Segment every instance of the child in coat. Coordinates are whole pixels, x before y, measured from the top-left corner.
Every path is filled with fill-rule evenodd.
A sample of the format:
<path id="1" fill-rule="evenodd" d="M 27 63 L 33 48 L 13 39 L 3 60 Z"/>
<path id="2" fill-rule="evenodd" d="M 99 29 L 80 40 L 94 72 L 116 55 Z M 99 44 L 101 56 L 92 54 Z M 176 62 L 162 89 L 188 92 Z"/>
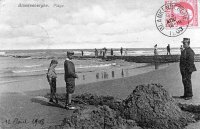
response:
<path id="1" fill-rule="evenodd" d="M 56 95 L 56 81 L 57 75 L 55 71 L 55 67 L 57 66 L 58 62 L 57 60 L 52 60 L 48 69 L 47 75 L 47 79 L 49 83 L 50 87 L 50 93 L 51 91 L 50 95 L 50 99 L 49 102 L 53 102 L 53 97 L 55 100 L 57 104 L 58 102 Z"/>

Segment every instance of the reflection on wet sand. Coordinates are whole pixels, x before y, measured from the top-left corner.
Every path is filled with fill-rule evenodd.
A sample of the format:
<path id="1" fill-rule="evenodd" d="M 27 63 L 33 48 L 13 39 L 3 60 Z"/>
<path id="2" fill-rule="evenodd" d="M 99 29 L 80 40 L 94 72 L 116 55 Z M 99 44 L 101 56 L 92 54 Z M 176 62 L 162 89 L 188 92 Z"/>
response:
<path id="1" fill-rule="evenodd" d="M 112 78 L 116 77 L 115 76 L 114 71 L 112 71 Z"/>
<path id="2" fill-rule="evenodd" d="M 159 65 L 156 61 L 155 63 L 155 70 L 158 69 L 159 69 Z"/>
<path id="3" fill-rule="evenodd" d="M 121 75 L 123 77 L 124 77 L 124 73 L 122 68 Z"/>
<path id="4" fill-rule="evenodd" d="M 129 72 L 128 69 L 121 69 L 117 71 L 103 71 L 95 73 L 96 75 L 96 80 L 100 80 L 109 79 L 118 78 L 125 77 L 129 76 Z"/>
<path id="5" fill-rule="evenodd" d="M 98 81 L 99 77 L 99 73 L 96 73 L 96 78 Z"/>
<path id="6" fill-rule="evenodd" d="M 109 77 L 107 72 L 104 72 L 104 79 L 108 79 L 108 77 Z"/>
<path id="7" fill-rule="evenodd" d="M 85 75 L 83 75 L 83 80 L 85 80 Z"/>
<path id="8" fill-rule="evenodd" d="M 124 69 L 126 77 L 130 76 L 129 75 L 129 73 L 128 69 Z"/>
<path id="9" fill-rule="evenodd" d="M 155 70 L 154 65 L 151 66 L 143 67 L 142 67 L 138 69 L 132 68 L 131 67 L 127 68 L 119 68 L 111 69 L 107 69 L 96 71 L 95 71 L 88 73 L 81 73 L 79 74 L 80 78 L 76 80 L 76 84 L 84 84 L 82 83 L 86 84 L 86 83 L 102 81 L 112 79 L 122 78 L 132 76 L 139 74 L 144 73 Z"/>

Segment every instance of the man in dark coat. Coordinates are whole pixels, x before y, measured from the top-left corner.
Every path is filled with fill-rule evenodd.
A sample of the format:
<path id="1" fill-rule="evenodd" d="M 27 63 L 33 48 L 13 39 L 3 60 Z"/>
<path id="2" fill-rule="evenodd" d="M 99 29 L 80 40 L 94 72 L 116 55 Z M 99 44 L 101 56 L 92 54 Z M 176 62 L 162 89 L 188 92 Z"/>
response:
<path id="1" fill-rule="evenodd" d="M 170 48 L 170 44 L 168 44 L 167 49 L 167 56 L 168 54 L 171 55 Z"/>
<path id="2" fill-rule="evenodd" d="M 180 97 L 183 98 L 186 100 L 192 99 L 193 94 L 192 90 L 192 86 L 191 79 L 192 72 L 196 71 L 196 68 L 194 62 L 194 57 L 195 53 L 194 52 L 190 47 L 190 39 L 188 38 L 183 38 L 183 42 L 182 40 L 184 50 L 181 52 L 180 61 L 180 71 L 182 76 L 182 80 L 184 87 L 184 95 Z"/>
<path id="3" fill-rule="evenodd" d="M 73 62 L 71 61 L 72 57 L 74 54 L 74 52 L 68 51 L 67 53 L 67 57 L 64 63 L 64 67 L 65 73 L 64 75 L 66 84 L 66 103 L 65 107 L 68 109 L 75 109 L 75 107 L 71 106 L 72 93 L 73 95 L 75 88 L 75 78 L 78 78 L 77 74 L 75 72 L 75 66 Z"/>

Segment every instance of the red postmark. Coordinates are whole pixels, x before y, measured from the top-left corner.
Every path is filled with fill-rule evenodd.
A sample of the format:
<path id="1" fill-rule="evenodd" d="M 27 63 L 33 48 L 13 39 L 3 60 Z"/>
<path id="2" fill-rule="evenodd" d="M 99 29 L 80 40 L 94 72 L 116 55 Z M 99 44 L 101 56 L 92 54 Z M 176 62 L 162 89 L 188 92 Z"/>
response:
<path id="1" fill-rule="evenodd" d="M 191 27 L 197 27 L 198 25 L 198 4 L 197 6 L 198 1 L 196 0 L 165 0 L 165 4 L 174 3 L 172 4 L 176 6 L 172 8 L 174 9 L 167 9 L 167 7 L 165 8 L 166 14 L 165 26 L 168 27 L 172 28 L 175 27 L 182 27 L 186 26 Z"/>

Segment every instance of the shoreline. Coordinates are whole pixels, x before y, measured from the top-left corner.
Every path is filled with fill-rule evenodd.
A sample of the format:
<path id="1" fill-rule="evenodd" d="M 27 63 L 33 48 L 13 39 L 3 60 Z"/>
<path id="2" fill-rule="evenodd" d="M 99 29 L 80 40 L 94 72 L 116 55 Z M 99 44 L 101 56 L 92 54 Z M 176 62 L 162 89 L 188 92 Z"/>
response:
<path id="1" fill-rule="evenodd" d="M 128 66 L 121 67 L 101 69 L 96 70 L 91 72 L 92 71 L 88 72 L 78 73 L 79 77 L 79 79 L 76 79 L 76 86 L 78 87 L 82 85 L 86 85 L 90 83 L 95 83 L 107 81 L 112 81 L 118 79 L 130 77 L 137 76 L 141 74 L 145 74 L 149 72 L 155 71 L 154 65 L 150 64 L 148 65 L 136 67 L 126 67 Z M 0 93 L 7 92 L 21 92 L 32 91 L 43 90 L 47 90 L 49 89 L 49 85 L 46 79 L 46 74 L 41 74 L 43 75 L 36 75 L 23 77 L 19 77 L 19 80 L 16 80 L 12 82 L 4 84 L 2 84 L 2 89 L 1 87 Z M 60 88 L 65 87 L 64 77 L 64 73 L 58 74 L 57 83 L 57 88 Z M 158 70 L 163 69 L 170 66 L 172 64 L 162 64 Z"/>
<path id="2" fill-rule="evenodd" d="M 82 55 L 74 55 L 74 59 L 80 60 L 93 59 L 101 59 L 107 61 L 115 60 L 119 59 L 124 60 L 128 62 L 143 63 L 151 63 L 155 62 L 155 56 L 153 55 L 148 55 L 142 54 L 144 55 L 125 55 L 119 56 L 121 55 L 116 55 L 110 56 L 112 55 L 106 55 L 106 57 L 100 56 L 88 55 L 80 56 Z M 8 57 L 28 59 L 55 59 L 53 58 L 61 59 L 65 59 L 66 57 L 66 55 L 58 55 L 52 56 L 54 55 L 43 57 L 36 57 L 29 55 L 3 55 L 5 56 L 0 56 L 1 57 Z M 161 55 L 157 55 L 157 60 L 161 63 L 179 62 L 180 58 L 180 54 L 167 55 L 165 54 L 159 54 Z M 200 62 L 200 54 L 195 54 L 195 62 Z"/>
<path id="3" fill-rule="evenodd" d="M 86 92 L 92 90 L 92 93 L 102 94 L 100 93 L 102 92 L 97 90 L 102 88 L 101 87 L 101 86 L 104 87 L 103 90 L 106 86 L 107 87 L 111 86 L 111 89 L 114 88 L 115 84 L 117 86 L 116 89 L 118 89 L 120 85 L 127 87 L 128 87 L 128 89 L 132 87 L 134 89 L 135 87 L 136 86 L 140 84 L 148 84 L 150 80 L 150 84 L 151 83 L 153 83 L 153 80 L 151 80 L 148 79 L 152 74 L 159 73 L 159 74 L 162 73 L 168 69 L 168 68 L 174 66 L 172 65 L 176 65 L 176 63 L 172 63 L 174 64 L 169 64 L 169 66 L 165 67 L 159 69 L 146 72 L 137 74 L 132 76 L 117 78 L 105 80 L 95 82 L 91 82 L 83 84 L 76 84 L 76 86 L 75 93 L 73 94 L 88 93 Z M 46 93 L 50 93 L 49 88 L 45 89 L 44 89 L 32 91 L 25 91 L 24 93 L 30 94 L 34 95 L 36 93 L 41 94 L 39 95 Z M 65 87 L 57 87 L 57 93 L 65 93 Z M 131 81 L 135 82 L 133 86 L 131 86 Z M 124 89 L 120 90 L 119 89 L 119 93 L 121 91 L 123 92 Z M 118 96 L 127 96 L 122 94 Z M 109 95 L 110 93 L 106 94 L 104 95 Z M 133 90 L 129 90 L 127 91 L 131 91 Z M 143 77 L 144 79 L 144 80 L 142 79 Z M 154 82 L 157 83 L 157 82 L 158 81 Z M 108 92 L 110 91 L 105 91 Z M 116 97 L 115 94 L 114 96 Z M 127 84 L 128 82 L 128 86 Z M 142 83 L 143 82 L 145 83 Z M 112 85 L 109 85 L 110 84 Z"/>

